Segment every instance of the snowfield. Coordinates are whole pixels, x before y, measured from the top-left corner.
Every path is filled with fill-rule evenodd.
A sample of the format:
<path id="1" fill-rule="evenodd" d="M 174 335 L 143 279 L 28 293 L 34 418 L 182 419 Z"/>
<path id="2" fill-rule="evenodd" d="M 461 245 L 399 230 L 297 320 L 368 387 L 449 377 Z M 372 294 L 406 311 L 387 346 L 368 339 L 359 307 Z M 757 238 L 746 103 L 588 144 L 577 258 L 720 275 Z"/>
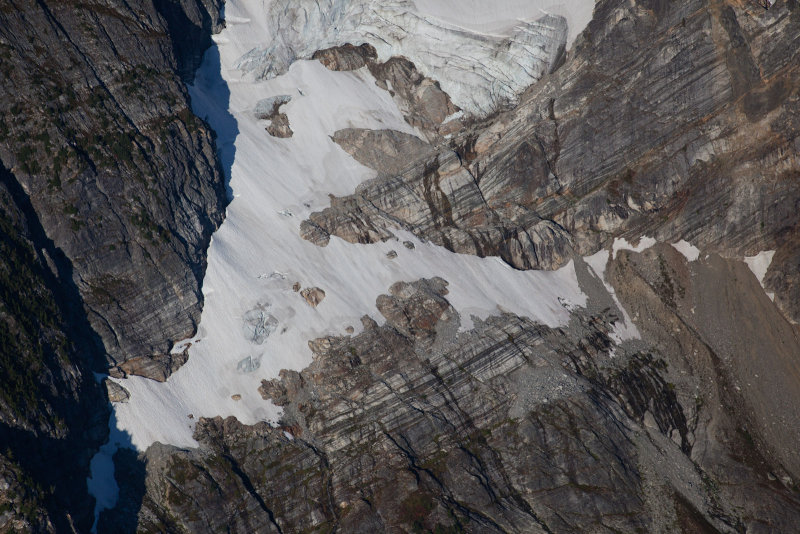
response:
<path id="1" fill-rule="evenodd" d="M 315 61 L 297 61 L 284 76 L 265 81 L 248 81 L 235 77 L 236 69 L 227 73 L 231 96 L 230 107 L 240 130 L 235 140 L 219 138 L 220 143 L 234 142 L 235 150 L 230 183 L 234 196 L 222 226 L 213 237 L 204 284 L 205 305 L 197 337 L 191 340 L 188 363 L 163 384 L 139 376 L 117 381 L 132 393 L 129 403 L 115 405 L 118 421 L 132 436 L 133 444 L 142 451 L 155 441 L 182 446 L 197 446 L 192 437 L 193 420 L 200 416 L 231 415 L 246 423 L 278 419 L 280 412 L 256 392 L 262 379 L 274 378 L 282 368 L 301 370 L 312 361 L 308 340 L 329 335 L 342 335 L 349 325 L 358 331 L 363 314 L 381 319 L 374 302 L 395 281 L 440 276 L 450 282 L 450 300 L 468 321 L 471 314 L 483 318 L 501 309 L 530 317 L 554 327 L 568 320 L 568 312 L 558 301 L 559 296 L 577 306 L 585 303 L 571 264 L 557 272 L 519 272 L 500 260 L 455 254 L 399 231 L 397 236 L 416 245 L 411 251 L 399 240 L 369 245 L 350 244 L 334 237 L 327 247 L 319 247 L 299 237 L 299 225 L 310 213 L 328 207 L 328 193 L 345 196 L 375 173 L 354 160 L 328 137 L 341 128 L 389 128 L 412 133 L 387 91 L 379 90 L 369 72 L 334 73 Z M 252 112 L 259 101 L 272 95 L 294 93 L 284 108 L 295 134 L 289 139 L 272 138 Z M 205 106 L 197 111 L 211 120 L 228 109 L 214 109 L 216 85 L 201 73 L 193 90 L 193 101 Z M 292 286 L 323 288 L 327 297 L 315 308 L 308 305 Z M 391 260 L 386 255 L 393 250 L 398 256 Z"/>
<path id="2" fill-rule="evenodd" d="M 324 249 L 299 238 L 299 224 L 313 212 L 329 206 L 329 194 L 346 195 L 375 174 L 335 145 L 329 137 L 342 128 L 392 129 L 418 135 L 405 121 L 389 93 L 377 87 L 369 71 L 331 72 L 316 61 L 301 60 L 317 49 L 351 40 L 375 44 L 384 60 L 391 54 L 410 55 L 420 69 L 439 80 L 460 107 L 478 112 L 497 98 L 512 98 L 544 72 L 568 36 L 564 18 L 548 17 L 538 23 L 548 2 L 511 0 L 493 3 L 491 11 L 472 0 L 475 16 L 470 20 L 453 0 L 409 2 L 228 0 L 225 6 L 227 28 L 216 36 L 190 90 L 194 111 L 216 130 L 221 162 L 228 172 L 232 198 L 223 224 L 212 238 L 203 288 L 205 303 L 197 335 L 175 347 L 176 352 L 189 346 L 189 361 L 163 384 L 137 376 L 116 381 L 131 393 L 130 401 L 114 405 L 111 442 L 95 457 L 90 486 L 98 497 L 98 509 L 114 506 L 116 488 L 111 457 L 118 446 L 131 445 L 141 451 L 157 441 L 181 447 L 198 446 L 191 433 L 199 417 L 234 416 L 245 424 L 279 419 L 280 409 L 261 398 L 257 390 L 262 380 L 276 378 L 281 369 L 301 370 L 312 361 L 308 341 L 321 336 L 343 335 L 349 325 L 359 332 L 363 314 L 381 320 L 374 301 L 395 282 L 440 276 L 449 282 L 449 299 L 462 316 L 462 328 L 470 328 L 472 315 L 482 318 L 506 310 L 554 327 L 566 323 L 570 307 L 586 305 L 572 263 L 555 272 L 517 271 L 498 259 L 459 255 L 398 231 L 399 240 L 369 245 L 350 244 L 334 237 Z M 266 121 L 257 119 L 258 104 L 289 95 L 281 110 L 287 114 L 294 136 L 283 140 L 265 132 Z M 303 288 L 320 287 L 327 295 L 315 309 L 293 289 L 297 282 Z M 594 2 L 568 1 L 560 8 L 580 11 L 573 20 L 588 21 Z M 514 55 L 514 69 L 507 73 L 508 53 Z M 497 53 L 500 43 L 510 44 L 505 53 Z M 413 242 L 411 250 L 401 241 Z"/>

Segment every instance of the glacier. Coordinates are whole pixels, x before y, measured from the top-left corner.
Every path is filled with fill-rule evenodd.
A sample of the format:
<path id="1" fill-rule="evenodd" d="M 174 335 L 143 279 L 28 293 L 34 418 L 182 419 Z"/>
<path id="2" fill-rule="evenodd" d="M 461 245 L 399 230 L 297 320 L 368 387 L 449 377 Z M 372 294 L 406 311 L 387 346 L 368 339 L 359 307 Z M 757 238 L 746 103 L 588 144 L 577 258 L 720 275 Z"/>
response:
<path id="1" fill-rule="evenodd" d="M 510 0 L 490 3 L 471 2 L 466 6 L 452 0 L 415 2 L 411 0 L 392 0 L 381 2 L 362 0 L 275 0 L 265 9 L 250 11 L 243 17 L 259 27 L 259 34 L 268 37 L 237 59 L 235 66 L 256 79 L 268 79 L 285 73 L 295 60 L 310 58 L 315 51 L 349 42 L 353 44 L 368 42 L 375 47 L 381 60 L 397 55 L 406 56 L 425 75 L 438 81 L 457 106 L 472 114 L 486 114 L 514 103 L 521 92 L 548 72 L 558 61 L 574 31 L 582 29 L 591 17 L 593 2 L 575 1 L 555 5 L 547 2 Z M 561 13 L 581 23 L 569 27 L 568 20 Z"/>
<path id="2" fill-rule="evenodd" d="M 568 28 L 568 20 L 589 21 L 594 2 L 583 0 L 550 5 L 537 1 L 503 0 L 477 23 L 465 16 L 445 18 L 436 8 L 455 13 L 459 4 L 451 0 L 414 2 L 230 0 L 225 5 L 226 28 L 213 38 L 216 44 L 207 52 L 190 91 L 194 111 L 215 129 L 222 165 L 228 169 L 230 200 L 225 221 L 211 240 L 203 289 L 205 304 L 196 336 L 175 345 L 174 352 L 188 349 L 189 361 L 163 383 L 136 376 L 115 380 L 130 392 L 130 401 L 113 405 L 112 436 L 130 435 L 129 446 L 142 451 L 155 442 L 194 448 L 193 423 L 200 417 L 233 416 L 246 424 L 280 419 L 281 411 L 257 393 L 261 381 L 277 377 L 281 369 L 303 370 L 312 360 L 309 339 L 342 334 L 351 326 L 357 334 L 363 314 L 380 320 L 375 302 L 394 282 L 439 276 L 450 282 L 448 299 L 462 316 L 462 329 L 471 328 L 471 319 L 509 311 L 554 327 L 567 323 L 570 307 L 586 305 L 572 261 L 557 272 L 517 271 L 498 259 L 459 255 L 419 239 L 407 232 L 397 231 L 398 240 L 364 246 L 334 239 L 323 249 L 299 237 L 300 222 L 329 203 L 329 195 L 345 196 L 376 173 L 354 160 L 330 139 L 333 133 L 344 128 L 390 129 L 422 136 L 406 123 L 390 93 L 378 87 L 368 69 L 336 73 L 307 58 L 317 49 L 352 41 L 373 43 L 383 59 L 398 53 L 412 59 L 420 70 L 440 81 L 455 103 L 470 113 L 484 113 L 515 100 L 520 92 L 549 70 L 577 28 Z M 95 460 L 89 486 L 98 497 L 97 512 L 113 506 L 115 482 L 109 460 L 121 442 L 114 437 Z M 280 100 L 295 134 L 286 140 L 270 136 L 258 112 Z M 309 306 L 296 291 L 296 285 L 323 288 L 327 298 L 316 307 Z M 570 15 L 553 16 L 544 8 Z M 403 240 L 414 244 L 413 250 L 402 245 Z"/>

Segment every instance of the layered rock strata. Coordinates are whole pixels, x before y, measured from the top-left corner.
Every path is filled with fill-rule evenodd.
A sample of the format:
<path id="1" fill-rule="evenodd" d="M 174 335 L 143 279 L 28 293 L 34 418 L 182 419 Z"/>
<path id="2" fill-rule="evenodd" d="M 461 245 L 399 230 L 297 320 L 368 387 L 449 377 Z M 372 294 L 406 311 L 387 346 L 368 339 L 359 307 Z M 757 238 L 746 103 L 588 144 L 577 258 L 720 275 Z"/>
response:
<path id="1" fill-rule="evenodd" d="M 381 326 L 365 316 L 362 334 L 313 340 L 314 362 L 302 372 L 287 371 L 262 385 L 262 395 L 285 408 L 281 426 L 245 426 L 232 419 L 202 419 L 195 434 L 201 449 L 185 451 L 159 445 L 149 449 L 141 512 L 129 524 L 138 523 L 138 530 L 210 532 L 223 527 L 237 531 L 289 532 L 331 530 L 354 532 L 398 531 L 455 532 L 729 532 L 791 529 L 800 516 L 800 498 L 794 485 L 790 438 L 780 444 L 780 457 L 751 430 L 761 416 L 742 408 L 736 385 L 749 376 L 727 352 L 725 340 L 694 329 L 691 322 L 669 322 L 705 296 L 702 283 L 712 278 L 736 287 L 728 302 L 736 308 L 764 297 L 755 280 L 739 286 L 736 278 L 750 273 L 719 257 L 691 267 L 670 246 L 642 254 L 622 253 L 609 266 L 610 279 L 632 281 L 627 292 L 617 286 L 623 303 L 635 311 L 644 339 L 615 344 L 612 337 L 621 314 L 602 284 L 585 265 L 578 266 L 579 280 L 589 296 L 588 309 L 576 309 L 568 326 L 554 329 L 508 314 L 476 322 L 472 330 L 459 332 L 460 317 L 446 300 L 446 281 L 438 279 L 396 284 L 376 302 L 386 322 Z M 710 322 L 715 309 L 697 309 L 693 321 Z M 113 512 L 104 517 L 116 529 L 123 525 Z M 733 317 L 729 328 L 746 326 L 746 319 Z M 781 342 L 764 335 L 764 345 L 774 349 Z M 675 289 L 675 301 L 665 297 L 669 283 Z M 795 396 L 797 387 L 774 386 Z M 782 320 L 773 305 L 772 319 Z"/>
<path id="2" fill-rule="evenodd" d="M 393 149 L 371 134 L 341 133 L 343 148 L 378 171 L 379 177 L 358 187 L 352 196 L 334 199 L 330 208 L 312 215 L 304 227 L 304 235 L 322 245 L 331 234 L 352 242 L 371 242 L 391 236 L 394 228 L 403 228 L 457 252 L 500 257 L 518 269 L 557 268 L 575 252 L 587 256 L 615 237 L 634 239 L 644 234 L 669 243 L 685 238 L 703 250 L 739 257 L 770 249 L 778 251 L 765 279 L 766 288 L 776 291 L 776 302 L 791 320 L 800 320 L 800 287 L 792 283 L 798 270 L 797 209 L 800 193 L 798 150 L 798 41 L 800 21 L 796 2 L 780 2 L 766 10 L 752 3 L 696 0 L 683 4 L 605 0 L 596 4 L 594 17 L 559 69 L 528 89 L 517 108 L 488 119 L 442 142 L 408 152 L 404 168 L 395 168 Z"/>
<path id="3" fill-rule="evenodd" d="M 205 251 L 212 233 L 222 220 L 226 201 L 223 177 L 210 129 L 191 112 L 183 78 L 190 81 L 215 24 L 219 24 L 219 2 L 129 2 L 122 4 L 99 1 L 84 3 L 22 1 L 0 11 L 0 68 L 4 77 L 0 89 L 0 159 L 28 195 L 47 235 L 73 264 L 73 279 L 84 301 L 93 328 L 100 334 L 111 363 L 168 354 L 173 343 L 194 333 L 202 304 L 200 285 L 205 266 Z"/>

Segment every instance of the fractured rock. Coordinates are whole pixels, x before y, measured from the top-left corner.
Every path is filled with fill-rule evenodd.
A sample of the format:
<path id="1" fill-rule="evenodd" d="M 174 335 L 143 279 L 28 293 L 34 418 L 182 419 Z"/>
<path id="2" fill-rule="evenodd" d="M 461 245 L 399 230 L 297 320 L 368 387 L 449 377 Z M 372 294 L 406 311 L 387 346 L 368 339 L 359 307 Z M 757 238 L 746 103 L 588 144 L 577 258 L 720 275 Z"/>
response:
<path id="1" fill-rule="evenodd" d="M 367 43 L 364 43 L 359 46 L 355 46 L 349 43 L 345 43 L 344 45 L 316 51 L 312 56 L 312 59 L 320 61 L 326 68 L 336 71 L 347 71 L 356 70 L 364 66 L 369 62 L 377 59 L 377 53 L 374 47 Z"/>
<path id="2" fill-rule="evenodd" d="M 326 295 L 324 290 L 317 287 L 312 287 L 310 288 L 306 288 L 300 291 L 300 294 L 305 300 L 309 305 L 315 308 L 322 302 Z"/>
<path id="3" fill-rule="evenodd" d="M 107 392 L 109 402 L 116 403 L 114 402 L 122 403 L 127 402 L 130 398 L 130 394 L 127 389 L 115 382 L 111 380 L 106 379 L 104 382 Z"/>

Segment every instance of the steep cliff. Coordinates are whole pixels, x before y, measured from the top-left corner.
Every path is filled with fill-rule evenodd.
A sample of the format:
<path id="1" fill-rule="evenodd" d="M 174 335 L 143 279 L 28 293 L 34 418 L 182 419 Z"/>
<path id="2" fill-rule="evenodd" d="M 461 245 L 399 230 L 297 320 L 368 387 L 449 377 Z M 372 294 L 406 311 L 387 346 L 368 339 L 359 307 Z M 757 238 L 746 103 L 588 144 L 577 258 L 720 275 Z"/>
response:
<path id="1" fill-rule="evenodd" d="M 86 478 L 89 473 L 89 461 L 94 451 L 107 438 L 109 409 L 104 389 L 94 378 L 91 370 L 103 367 L 102 348 L 86 321 L 79 296 L 70 276 L 68 263 L 41 227 L 28 197 L 7 169 L 0 165 L 0 384 L 0 531 L 69 532 L 71 528 L 87 531 L 93 523 L 93 500 L 87 493 Z"/>
<path id="2" fill-rule="evenodd" d="M 99 333 L 112 364 L 167 354 L 173 343 L 193 333 L 202 304 L 200 288 L 210 234 L 221 222 L 226 201 L 223 176 L 209 128 L 191 112 L 187 91 L 178 74 L 189 80 L 218 17 L 218 4 L 209 2 L 210 13 L 198 2 L 141 2 L 13 2 L 0 10 L 0 60 L 3 73 L 0 134 L 0 158 L 25 190 L 48 237 L 62 250 L 73 266 L 73 279 L 84 301 L 93 328 Z M 136 372 L 136 365 L 129 365 L 121 371 Z"/>
<path id="3" fill-rule="evenodd" d="M 166 354 L 174 341 L 192 333 L 202 304 L 200 288 L 209 236 L 222 220 L 225 198 L 223 179 L 210 130 L 191 113 L 182 77 L 188 83 L 219 19 L 220 2 L 30 2 L 3 2 L 0 11 L 0 309 L 0 532 L 89 532 L 93 524 L 95 501 L 87 490 L 90 460 L 108 436 L 110 407 L 105 387 L 96 377 L 115 363 Z M 157 365 L 152 376 L 163 377 L 164 368 Z M 193 40 L 178 40 L 179 35 L 194 35 Z"/>

